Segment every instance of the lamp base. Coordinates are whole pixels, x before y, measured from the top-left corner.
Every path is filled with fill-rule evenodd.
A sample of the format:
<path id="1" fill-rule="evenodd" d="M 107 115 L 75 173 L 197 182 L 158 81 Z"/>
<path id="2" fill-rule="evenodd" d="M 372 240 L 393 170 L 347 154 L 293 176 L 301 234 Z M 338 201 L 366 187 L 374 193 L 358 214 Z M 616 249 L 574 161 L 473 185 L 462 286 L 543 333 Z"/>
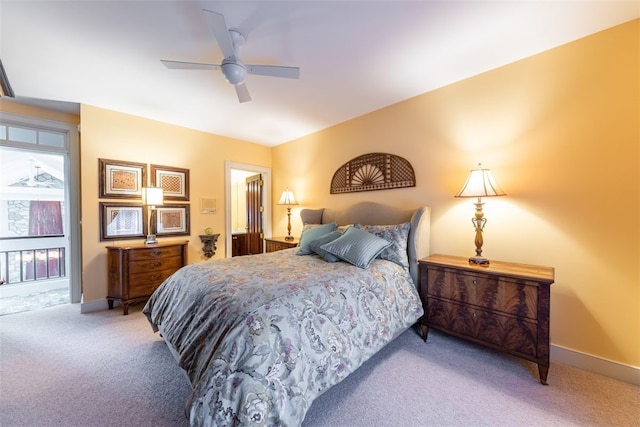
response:
<path id="1" fill-rule="evenodd" d="M 293 241 L 294 239 L 294 237 L 290 235 L 286 236 L 284 238 L 285 241 Z"/>
<path id="2" fill-rule="evenodd" d="M 157 244 L 158 242 L 158 240 L 157 240 L 155 235 L 148 235 L 147 234 L 145 243 L 146 245 Z"/>
<path id="3" fill-rule="evenodd" d="M 468 261 L 469 261 L 470 264 L 487 266 L 491 263 L 490 262 L 487 258 L 475 256 L 476 257 L 470 257 Z"/>

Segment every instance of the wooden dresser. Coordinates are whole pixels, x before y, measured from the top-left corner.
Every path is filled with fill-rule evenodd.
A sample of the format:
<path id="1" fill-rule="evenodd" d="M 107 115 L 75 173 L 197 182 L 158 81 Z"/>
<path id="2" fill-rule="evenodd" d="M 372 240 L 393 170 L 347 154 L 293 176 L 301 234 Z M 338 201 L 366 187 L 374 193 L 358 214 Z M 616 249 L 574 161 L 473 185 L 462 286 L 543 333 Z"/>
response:
<path id="1" fill-rule="evenodd" d="M 296 247 L 299 243 L 299 238 L 295 238 L 291 241 L 287 241 L 284 237 L 274 237 L 270 238 L 265 238 L 265 252 L 273 252 L 285 249 Z"/>
<path id="2" fill-rule="evenodd" d="M 152 245 L 138 244 L 107 247 L 108 253 L 108 294 L 107 298 L 109 309 L 113 309 L 113 303 L 117 300 L 122 302 L 123 314 L 127 316 L 129 304 L 147 299 L 164 280 L 180 268 L 187 264 L 187 247 L 188 241 L 179 241 L 175 242 L 162 242 Z"/>
<path id="3" fill-rule="evenodd" d="M 470 265 L 467 258 L 442 255 L 433 255 L 419 261 L 420 265 L 420 293 L 425 313 L 420 320 L 423 338 L 427 340 L 428 328 L 432 327 L 455 336 L 538 363 L 540 382 L 546 385 L 549 366 L 549 338 L 550 286 L 554 281 L 554 268 L 494 261 L 488 266 Z"/>

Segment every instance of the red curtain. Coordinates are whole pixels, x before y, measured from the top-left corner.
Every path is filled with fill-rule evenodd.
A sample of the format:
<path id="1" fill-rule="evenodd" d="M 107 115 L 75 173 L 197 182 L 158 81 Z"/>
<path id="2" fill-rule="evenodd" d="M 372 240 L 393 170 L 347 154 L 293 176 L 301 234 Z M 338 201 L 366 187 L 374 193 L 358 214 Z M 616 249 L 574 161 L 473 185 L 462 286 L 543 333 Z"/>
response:
<path id="1" fill-rule="evenodd" d="M 30 201 L 29 228 L 29 236 L 38 236 L 63 235 L 63 224 L 61 210 L 61 203 L 58 201 Z"/>

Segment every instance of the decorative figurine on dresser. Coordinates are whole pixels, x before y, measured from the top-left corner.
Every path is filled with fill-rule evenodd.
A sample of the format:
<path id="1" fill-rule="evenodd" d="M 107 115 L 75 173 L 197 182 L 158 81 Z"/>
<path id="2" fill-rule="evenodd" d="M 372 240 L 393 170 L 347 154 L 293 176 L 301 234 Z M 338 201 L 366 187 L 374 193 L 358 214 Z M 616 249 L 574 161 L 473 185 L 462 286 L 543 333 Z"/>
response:
<path id="1" fill-rule="evenodd" d="M 136 244 L 107 247 L 108 253 L 107 261 L 108 265 L 108 309 L 113 309 L 114 301 L 121 301 L 123 308 L 123 315 L 127 315 L 130 304 L 146 300 L 164 280 L 176 271 L 187 264 L 187 250 L 188 240 L 173 242 L 160 242 L 156 244 Z"/>
<path id="2" fill-rule="evenodd" d="M 495 261 L 482 265 L 475 264 L 464 257 L 441 255 L 432 255 L 420 260 L 420 295 L 424 309 L 424 314 L 419 321 L 425 343 L 431 327 L 455 336 L 537 363 L 540 382 L 546 386 L 549 367 L 549 342 L 550 286 L 554 281 L 554 268 Z"/>

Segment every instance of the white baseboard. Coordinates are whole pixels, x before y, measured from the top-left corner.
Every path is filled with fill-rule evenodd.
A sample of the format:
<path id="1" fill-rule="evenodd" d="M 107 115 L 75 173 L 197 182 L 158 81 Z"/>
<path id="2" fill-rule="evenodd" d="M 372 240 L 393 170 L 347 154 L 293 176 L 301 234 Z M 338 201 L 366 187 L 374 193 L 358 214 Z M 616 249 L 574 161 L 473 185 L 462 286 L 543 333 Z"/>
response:
<path id="1" fill-rule="evenodd" d="M 108 309 L 108 303 L 106 299 L 104 300 L 99 300 L 88 302 L 82 302 L 80 307 L 82 315 L 83 314 L 98 311 L 104 310 Z"/>
<path id="2" fill-rule="evenodd" d="M 556 345 L 552 344 L 550 347 L 550 361 L 562 363 L 574 367 L 636 385 L 640 385 L 640 367 L 628 365 L 580 352 Z"/>

